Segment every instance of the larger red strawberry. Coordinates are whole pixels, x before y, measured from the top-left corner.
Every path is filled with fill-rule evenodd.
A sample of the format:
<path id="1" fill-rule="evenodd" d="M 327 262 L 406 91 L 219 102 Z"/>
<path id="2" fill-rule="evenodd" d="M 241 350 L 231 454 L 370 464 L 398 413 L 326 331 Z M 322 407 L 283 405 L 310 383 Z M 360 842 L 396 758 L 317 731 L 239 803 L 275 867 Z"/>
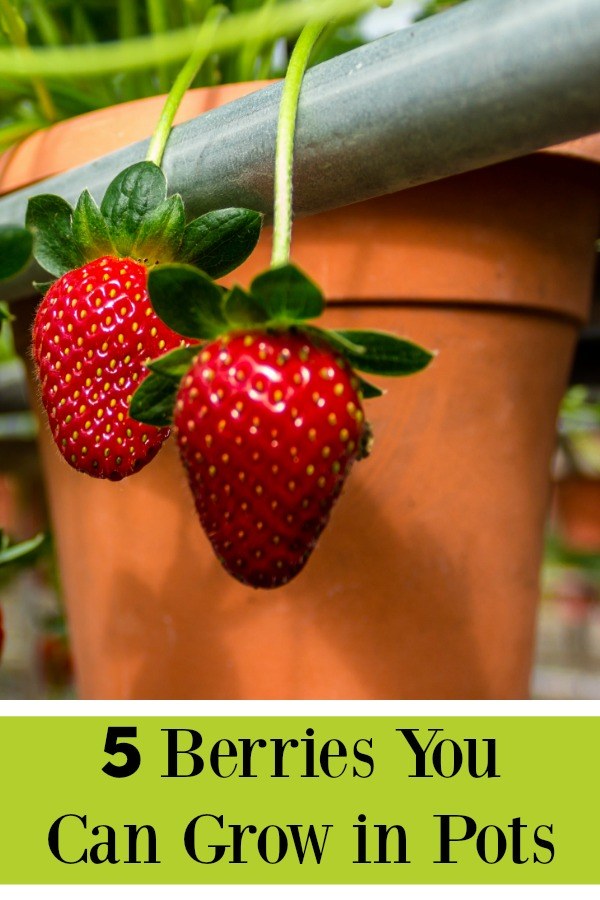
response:
<path id="1" fill-rule="evenodd" d="M 130 259 L 104 257 L 65 274 L 51 286 L 38 309 L 33 330 L 33 353 L 38 367 L 42 399 L 54 439 L 62 455 L 76 470 L 99 477 L 118 480 L 138 470 L 153 458 L 169 433 L 168 429 L 144 425 L 129 417 L 129 405 L 134 390 L 147 374 L 144 361 L 181 345 L 182 340 L 156 316 L 147 297 L 147 267 Z"/>
<path id="2" fill-rule="evenodd" d="M 365 422 L 357 383 L 347 363 L 325 343 L 311 340 L 299 332 L 239 332 L 206 345 L 183 381 L 177 397 L 174 420 L 179 448 L 202 525 L 224 567 L 239 580 L 255 587 L 275 588 L 287 582 L 302 569 L 329 518 L 330 512 L 358 453 Z"/>
<path id="3" fill-rule="evenodd" d="M 167 198 L 165 175 L 154 163 L 144 162 L 127 168 L 109 185 L 100 209 L 85 190 L 74 209 L 59 197 L 44 194 L 29 201 L 27 220 L 34 237 L 34 252 L 39 262 L 59 279 L 46 288 L 33 328 L 33 354 L 38 370 L 42 398 L 54 440 L 65 459 L 79 472 L 116 481 L 139 470 L 153 458 L 169 433 L 169 429 L 140 424 L 128 415 L 132 394 L 148 374 L 144 362 L 187 342 L 159 319 L 149 303 L 147 288 L 148 270 L 166 260 L 180 259 L 202 265 L 212 276 L 223 274 L 240 263 L 254 247 L 260 230 L 261 216 L 246 210 L 222 210 L 207 214 L 186 225 L 182 200 L 177 194 Z"/>
<path id="4" fill-rule="evenodd" d="M 252 587 L 272 588 L 285 584 L 301 570 L 313 550 L 355 460 L 367 454 L 370 434 L 362 409 L 362 398 L 378 396 L 382 391 L 359 378 L 354 369 L 386 375 L 409 374 L 425 367 L 433 354 L 412 343 L 388 334 L 364 331 L 329 331 L 306 324 L 308 319 L 318 316 L 324 307 L 321 292 L 301 271 L 288 263 L 257 276 L 248 293 L 237 287 L 225 293 L 191 266 L 161 265 L 149 275 L 149 291 L 154 310 L 172 327 L 188 337 L 207 341 L 199 352 L 196 347 L 180 348 L 149 364 L 152 373 L 134 395 L 130 413 L 142 422 L 159 426 L 175 424 L 178 444 L 201 523 L 220 561 L 233 576 Z M 168 301 L 174 288 L 187 301 L 175 311 Z"/>

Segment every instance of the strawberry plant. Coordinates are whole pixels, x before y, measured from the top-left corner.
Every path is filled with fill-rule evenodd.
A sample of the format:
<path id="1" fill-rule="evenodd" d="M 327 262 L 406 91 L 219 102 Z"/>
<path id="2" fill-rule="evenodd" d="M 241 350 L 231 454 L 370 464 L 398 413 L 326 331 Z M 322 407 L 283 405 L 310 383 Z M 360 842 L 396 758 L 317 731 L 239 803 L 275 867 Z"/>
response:
<path id="1" fill-rule="evenodd" d="M 42 398 L 54 440 L 65 459 L 79 472 L 116 481 L 141 469 L 156 455 L 170 430 L 146 425 L 128 415 L 133 392 L 147 374 L 146 360 L 186 342 L 155 315 L 147 294 L 147 275 L 151 267 L 177 260 L 198 265 L 211 277 L 220 277 L 238 266 L 249 254 L 259 238 L 262 216 L 250 210 L 230 209 L 212 212 L 187 223 L 182 198 L 177 194 L 167 197 L 167 183 L 160 164 L 178 106 L 207 55 L 206 34 L 218 21 L 220 13 L 209 12 L 194 51 L 172 85 L 145 160 L 124 170 L 109 185 L 99 208 L 87 190 L 83 192 L 74 209 L 60 197 L 45 194 L 29 200 L 26 222 L 34 237 L 34 256 L 58 281 L 40 286 L 45 294 L 37 313 L 33 333 L 33 355 L 38 371 Z"/>
<path id="2" fill-rule="evenodd" d="M 306 26 L 292 55 L 282 98 L 276 152 L 276 192 L 272 267 L 254 279 L 248 291 L 237 285 L 226 291 L 197 267 L 173 263 L 158 265 L 149 274 L 149 294 L 154 311 L 176 333 L 196 343 L 175 350 L 149 363 L 151 374 L 135 393 L 130 414 L 149 426 L 168 427 L 174 423 L 178 445 L 201 522 L 221 563 L 235 578 L 251 586 L 269 588 L 284 585 L 301 570 L 317 542 L 354 461 L 368 454 L 371 432 L 365 420 L 362 400 L 382 394 L 380 389 L 363 380 L 355 371 L 391 376 L 406 375 L 426 367 L 433 354 L 410 342 L 382 332 L 329 331 L 310 323 L 323 312 L 324 299 L 319 288 L 290 261 L 293 138 L 299 91 L 309 56 L 324 27 L 319 23 Z"/>
<path id="3" fill-rule="evenodd" d="M 174 82 L 145 159 L 115 176 L 99 207 L 85 190 L 74 208 L 58 196 L 44 195 L 30 199 L 27 216 L 35 258 L 56 280 L 39 286 L 44 294 L 33 328 L 33 356 L 38 372 L 42 399 L 55 443 L 68 463 L 82 473 L 115 481 L 135 473 L 152 460 L 173 428 L 201 523 L 226 570 L 249 586 L 269 588 L 285 584 L 302 569 L 322 532 L 354 462 L 368 455 L 372 437 L 362 404 L 383 392 L 357 373 L 397 376 L 419 371 L 429 364 L 433 354 L 409 341 L 379 332 L 323 329 L 314 323 L 324 310 L 323 293 L 311 279 L 290 262 L 293 146 L 299 93 L 309 57 L 325 29 L 322 21 L 305 26 L 290 59 L 281 102 L 276 150 L 273 254 L 270 269 L 257 276 L 247 290 L 237 284 L 229 291 L 215 281 L 238 266 L 252 252 L 260 234 L 262 215 L 247 209 L 216 210 L 187 223 L 181 196 L 169 196 L 161 162 L 176 110 L 208 52 L 207 32 L 218 27 L 221 12 L 214 10 L 207 16 L 194 51 Z"/>
<path id="4" fill-rule="evenodd" d="M 43 287 L 45 294 L 36 316 L 33 332 L 33 354 L 41 385 L 41 397 L 55 442 L 65 459 L 77 470 L 98 477 L 118 480 L 142 468 L 152 459 L 168 435 L 168 429 L 145 426 L 130 417 L 128 408 L 134 390 L 147 374 L 144 361 L 181 344 L 183 340 L 156 316 L 147 297 L 147 277 L 150 266 L 178 259 L 194 262 L 213 275 L 221 275 L 240 264 L 254 247 L 260 231 L 261 215 L 247 210 L 220 210 L 186 224 L 183 203 L 179 194 L 167 198 L 167 183 L 160 167 L 150 160 L 130 167 L 113 179 L 99 208 L 87 191 L 82 194 L 74 210 L 60 197 L 45 194 L 31 199 L 26 221 L 34 236 L 34 253 L 39 263 L 58 280 Z"/>

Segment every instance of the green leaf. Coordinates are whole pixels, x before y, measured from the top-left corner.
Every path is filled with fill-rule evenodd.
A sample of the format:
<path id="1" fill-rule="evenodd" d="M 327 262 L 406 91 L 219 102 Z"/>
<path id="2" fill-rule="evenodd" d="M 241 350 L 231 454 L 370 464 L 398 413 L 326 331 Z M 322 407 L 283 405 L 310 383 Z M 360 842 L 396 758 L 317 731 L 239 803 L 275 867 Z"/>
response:
<path id="1" fill-rule="evenodd" d="M 11 545 L 6 533 L 1 533 L 0 550 L 0 567 L 8 565 L 16 562 L 23 563 L 31 562 L 39 553 L 41 549 L 46 542 L 47 538 L 46 534 L 39 534 L 28 540 L 15 544 Z"/>
<path id="2" fill-rule="evenodd" d="M 359 382 L 359 387 L 364 399 L 371 399 L 379 397 L 383 395 L 384 391 L 357 375 L 357 378 Z"/>
<path id="3" fill-rule="evenodd" d="M 167 187 L 164 172 L 152 162 L 144 161 L 129 167 L 118 174 L 108 187 L 101 205 L 101 211 L 108 224 L 111 236 L 116 249 L 121 255 L 128 255 L 135 244 L 141 228 L 144 217 L 162 203 L 166 198 Z"/>
<path id="4" fill-rule="evenodd" d="M 246 209 L 230 208 L 210 212 L 190 222 L 186 227 L 179 255 L 180 260 L 195 265 L 214 278 L 219 278 L 233 270 L 243 263 L 254 249 L 259 238 L 262 224 L 262 217 L 260 213 Z"/>
<path id="5" fill-rule="evenodd" d="M 45 295 L 49 288 L 56 282 L 54 281 L 42 282 L 38 282 L 34 281 L 33 286 L 40 294 Z"/>
<path id="6" fill-rule="evenodd" d="M 82 265 L 85 260 L 78 245 L 73 238 L 72 227 L 73 208 L 62 198 L 54 195 L 39 195 L 30 199 L 27 207 L 26 224 L 33 234 L 33 250 L 35 258 L 49 273 L 58 277 Z"/>
<path id="7" fill-rule="evenodd" d="M 14 318 L 11 314 L 8 305 L 4 302 L 0 302 L 0 325 L 4 321 L 10 321 Z"/>
<path id="8" fill-rule="evenodd" d="M 183 202 L 181 196 L 177 194 L 170 197 L 148 213 L 143 220 L 135 243 L 131 249 L 131 255 L 137 259 L 148 260 L 150 264 L 157 264 L 171 261 L 175 259 L 183 237 L 185 225 L 185 215 Z"/>
<path id="9" fill-rule="evenodd" d="M 260 301 L 270 320 L 284 322 L 291 322 L 318 317 L 322 313 L 324 305 L 323 296 L 318 286 L 293 264 L 285 265 L 270 269 L 256 277 L 251 284 L 251 295 Z"/>
<path id="10" fill-rule="evenodd" d="M 227 330 L 227 324 L 223 316 L 221 303 L 223 290 L 206 275 L 192 266 L 180 264 L 166 264 L 150 270 L 148 280 L 148 290 L 152 305 L 157 314 L 173 331 L 184 336 L 201 340 L 215 337 Z"/>
<path id="11" fill-rule="evenodd" d="M 107 222 L 87 189 L 82 192 L 79 198 L 73 214 L 72 223 L 73 237 L 78 244 L 85 260 L 92 260 L 104 255 L 115 255 L 115 249 L 111 239 Z"/>
<path id="12" fill-rule="evenodd" d="M 412 374 L 422 370 L 431 362 L 434 354 L 420 346 L 407 340 L 399 338 L 394 335 L 375 331 L 342 330 L 334 333 L 345 339 L 364 348 L 364 353 L 356 353 L 346 350 L 344 355 L 353 368 L 370 373 L 391 376 L 402 376 Z"/>
<path id="13" fill-rule="evenodd" d="M 167 427 L 171 425 L 175 400 L 179 387 L 179 381 L 169 376 L 152 372 L 141 384 L 134 394 L 130 406 L 130 414 L 132 418 L 150 425 L 161 427 Z"/>
<path id="14" fill-rule="evenodd" d="M 0 280 L 10 278 L 17 274 L 26 264 L 30 257 L 32 249 L 32 235 L 27 229 L 14 226 L 0 226 Z"/>
<path id="15" fill-rule="evenodd" d="M 320 328 L 313 326 L 303 326 L 303 330 L 325 341 L 335 350 L 344 355 L 351 353 L 356 356 L 364 354 L 367 349 L 363 346 L 355 343 L 342 335 L 342 333 L 333 330 Z"/>
<path id="16" fill-rule="evenodd" d="M 235 328 L 251 327 L 268 322 L 268 317 L 262 305 L 249 294 L 238 286 L 234 286 L 231 290 L 225 297 L 223 303 L 223 310 L 225 317 L 230 325 Z"/>
<path id="17" fill-rule="evenodd" d="M 201 345 L 197 344 L 190 347 L 179 348 L 168 353 L 148 363 L 147 366 L 152 372 L 157 373 L 175 380 L 178 382 L 185 376 L 191 367 L 195 358 L 201 349 Z"/>

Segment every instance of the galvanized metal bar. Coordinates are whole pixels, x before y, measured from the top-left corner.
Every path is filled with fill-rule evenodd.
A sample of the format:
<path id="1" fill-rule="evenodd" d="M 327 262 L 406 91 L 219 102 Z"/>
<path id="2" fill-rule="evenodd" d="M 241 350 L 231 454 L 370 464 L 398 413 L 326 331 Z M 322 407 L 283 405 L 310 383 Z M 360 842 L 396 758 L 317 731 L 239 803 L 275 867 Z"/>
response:
<path id="1" fill-rule="evenodd" d="M 593 0 L 474 0 L 316 67 L 308 73 L 303 87 L 298 122 L 294 202 L 296 216 L 307 215 L 488 165 L 600 130 L 600 2 Z M 190 216 L 221 206 L 247 206 L 269 213 L 272 206 L 274 147 L 281 84 L 276 84 L 175 128 L 164 161 L 171 190 L 183 194 Z M 0 200 L 0 222 L 23 222 L 28 197 L 37 192 L 56 192 L 72 202 L 85 186 L 98 198 L 117 170 L 145 156 L 146 140 Z M 9 296 L 18 296 L 33 273 L 29 271 L 8 289 Z"/>

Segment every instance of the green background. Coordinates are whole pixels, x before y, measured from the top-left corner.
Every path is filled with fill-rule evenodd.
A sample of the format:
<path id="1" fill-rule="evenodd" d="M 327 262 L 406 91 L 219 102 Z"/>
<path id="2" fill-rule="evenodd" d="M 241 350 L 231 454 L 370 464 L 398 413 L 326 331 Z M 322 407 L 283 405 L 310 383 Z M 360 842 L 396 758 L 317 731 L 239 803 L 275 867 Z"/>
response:
<path id="1" fill-rule="evenodd" d="M 472 717 L 192 717 L 3 717 L 0 721 L 0 761 L 3 781 L 0 822 L 0 883 L 598 883 L 600 867 L 598 809 L 600 775 L 598 770 L 599 720 L 589 717 L 476 718 Z M 359 738 L 372 738 L 375 769 L 369 778 L 351 778 L 353 760 L 350 754 L 346 773 L 339 778 L 302 778 L 303 752 L 291 750 L 288 779 L 272 778 L 272 753 L 259 749 L 258 778 L 218 778 L 209 770 L 207 749 L 220 738 L 304 738 L 309 727 L 314 729 L 317 748 L 332 737 L 344 741 L 349 751 Z M 300 866 L 291 844 L 283 863 L 269 865 L 258 857 L 255 835 L 245 837 L 247 865 L 231 864 L 229 851 L 217 865 L 200 865 L 186 855 L 183 839 L 186 823 L 201 813 L 223 814 L 226 823 L 243 825 L 332 824 L 320 866 L 310 857 Z M 464 767 L 455 778 L 408 778 L 414 770 L 414 754 L 396 728 L 418 728 L 426 743 L 428 728 L 444 728 L 438 738 L 452 738 L 465 750 L 464 738 L 496 738 L 498 779 L 473 779 Z M 124 824 L 152 824 L 157 831 L 159 864 L 61 864 L 48 850 L 48 829 L 54 820 L 65 813 L 87 814 L 88 830 L 73 826 L 64 830 L 63 854 L 76 856 L 106 836 L 92 837 L 92 826 L 110 823 L 117 832 L 117 853 L 123 861 L 128 853 Z M 473 816 L 479 828 L 492 824 L 501 826 L 510 844 L 504 859 L 493 866 L 478 859 L 474 840 L 454 845 L 455 865 L 434 865 L 438 855 L 438 822 L 435 813 Z M 362 812 L 369 823 L 402 824 L 407 831 L 409 864 L 356 865 L 356 831 L 352 827 Z M 205 770 L 195 778 L 168 779 L 160 776 L 167 772 L 166 736 L 161 728 L 192 728 L 202 733 Z M 122 756 L 108 757 L 104 752 L 107 726 L 137 726 L 142 763 L 137 773 L 121 780 L 104 775 L 101 767 L 111 759 L 120 765 Z M 509 821 L 518 816 L 528 827 L 522 834 L 522 854 L 534 858 L 533 830 L 539 824 L 552 824 L 555 855 L 550 865 L 511 862 Z M 227 843 L 232 833 L 213 824 L 198 848 L 208 857 L 207 843 Z M 369 830 L 373 856 L 376 848 L 375 833 Z M 537 848 L 544 860 L 548 852 Z"/>

